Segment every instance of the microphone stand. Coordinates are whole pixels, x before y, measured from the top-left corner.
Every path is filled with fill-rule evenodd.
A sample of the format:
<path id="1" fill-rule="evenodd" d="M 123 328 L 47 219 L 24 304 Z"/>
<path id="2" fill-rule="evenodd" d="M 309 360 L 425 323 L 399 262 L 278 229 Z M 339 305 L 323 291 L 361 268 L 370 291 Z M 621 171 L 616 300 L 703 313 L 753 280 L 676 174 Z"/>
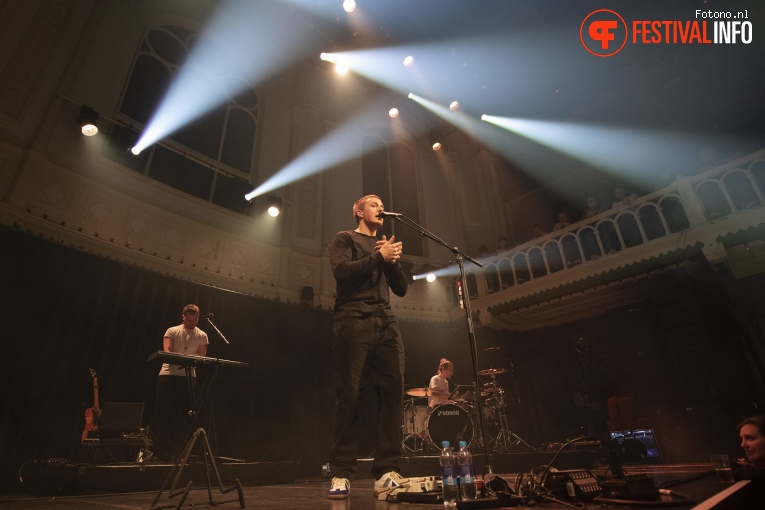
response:
<path id="1" fill-rule="evenodd" d="M 460 272 L 460 280 L 462 284 L 462 296 L 464 307 L 472 362 L 473 376 L 476 393 L 477 410 L 479 421 L 479 427 L 480 441 L 486 461 L 484 475 L 492 473 L 491 458 L 487 446 L 485 424 L 478 379 L 477 350 L 475 340 L 475 334 L 470 303 L 470 297 L 465 276 L 464 261 L 465 259 L 480 267 L 484 267 L 481 263 L 468 255 L 461 252 L 458 247 L 451 247 L 437 236 L 403 214 L 398 214 L 394 216 L 387 216 L 418 232 L 423 236 L 429 238 L 452 252 L 455 256 Z"/>
<path id="2" fill-rule="evenodd" d="M 215 330 L 219 339 L 224 340 L 222 341 L 226 343 L 225 344 L 229 345 L 229 342 L 215 324 L 211 321 L 212 316 L 208 316 L 204 318 L 208 321 L 208 322 Z"/>

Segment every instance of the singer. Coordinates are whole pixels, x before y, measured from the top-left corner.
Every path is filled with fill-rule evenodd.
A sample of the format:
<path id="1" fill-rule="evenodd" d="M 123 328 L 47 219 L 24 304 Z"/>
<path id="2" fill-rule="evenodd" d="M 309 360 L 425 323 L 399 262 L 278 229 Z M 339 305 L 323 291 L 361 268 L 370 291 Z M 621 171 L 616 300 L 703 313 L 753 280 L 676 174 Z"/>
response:
<path id="1" fill-rule="evenodd" d="M 149 429 L 155 447 L 154 456 L 159 460 L 173 462 L 178 454 L 182 443 L 191 405 L 185 368 L 176 365 L 164 363 L 159 373 L 154 411 Z M 209 342 L 207 334 L 196 326 L 200 317 L 198 305 L 190 304 L 183 308 L 182 324 L 167 329 L 163 339 L 163 351 L 168 352 L 205 356 Z M 192 370 L 192 376 L 196 375 Z"/>
<path id="2" fill-rule="evenodd" d="M 402 243 L 395 241 L 395 237 L 377 239 L 376 234 L 384 220 L 379 216 L 384 209 L 381 199 L 374 195 L 368 195 L 353 203 L 353 216 L 358 225 L 355 230 L 338 232 L 331 243 L 330 262 L 337 286 L 333 326 L 333 343 L 336 371 L 336 414 L 334 442 L 330 456 L 330 467 L 333 477 L 328 494 L 329 499 L 344 499 L 349 497 L 350 483 L 357 470 L 357 421 L 361 389 L 373 385 L 379 398 L 376 448 L 372 469 L 375 496 L 409 484 L 408 480 L 399 475 L 402 436 L 401 431 L 403 400 L 404 350 L 398 320 L 392 312 L 389 300 L 389 289 L 399 296 L 404 296 L 408 289 L 408 279 L 398 261 L 402 252 Z"/>

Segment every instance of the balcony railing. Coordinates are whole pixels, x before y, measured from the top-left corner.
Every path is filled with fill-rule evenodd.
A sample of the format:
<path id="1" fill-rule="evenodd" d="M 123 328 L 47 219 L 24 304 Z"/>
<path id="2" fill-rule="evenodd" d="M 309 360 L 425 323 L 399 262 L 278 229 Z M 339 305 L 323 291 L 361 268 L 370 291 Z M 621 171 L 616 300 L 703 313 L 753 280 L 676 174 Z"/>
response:
<path id="1" fill-rule="evenodd" d="M 721 229 L 730 228 L 724 222 L 732 217 L 765 206 L 765 149 L 694 176 L 680 177 L 671 185 L 634 200 L 631 204 L 614 208 L 588 219 L 529 241 L 512 249 L 481 260 L 484 265 L 482 269 L 472 268 L 468 277 L 468 288 L 474 297 L 479 297 L 530 282 L 540 282 L 563 274 L 567 271 L 579 271 L 593 262 L 601 265 L 611 259 L 622 258 L 631 252 L 644 254 L 652 247 L 666 246 L 666 241 L 697 229 L 714 231 L 714 224 L 719 223 Z M 727 232 L 718 232 L 714 235 L 722 235 Z"/>

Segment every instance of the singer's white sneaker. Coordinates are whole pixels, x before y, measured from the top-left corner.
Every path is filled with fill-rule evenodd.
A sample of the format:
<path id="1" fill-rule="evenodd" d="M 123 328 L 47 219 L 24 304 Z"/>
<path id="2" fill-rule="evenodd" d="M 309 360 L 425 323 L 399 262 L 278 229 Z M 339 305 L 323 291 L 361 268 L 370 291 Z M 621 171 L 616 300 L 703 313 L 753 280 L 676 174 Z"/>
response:
<path id="1" fill-rule="evenodd" d="M 330 499 L 345 499 L 349 497 L 350 484 L 348 479 L 346 478 L 333 477 L 332 480 L 331 486 L 326 496 Z"/>
<path id="2" fill-rule="evenodd" d="M 386 473 L 379 479 L 375 481 L 374 488 L 374 495 L 377 496 L 384 493 L 389 493 L 399 488 L 405 488 L 409 486 L 409 478 L 404 478 L 397 472 L 391 471 Z"/>

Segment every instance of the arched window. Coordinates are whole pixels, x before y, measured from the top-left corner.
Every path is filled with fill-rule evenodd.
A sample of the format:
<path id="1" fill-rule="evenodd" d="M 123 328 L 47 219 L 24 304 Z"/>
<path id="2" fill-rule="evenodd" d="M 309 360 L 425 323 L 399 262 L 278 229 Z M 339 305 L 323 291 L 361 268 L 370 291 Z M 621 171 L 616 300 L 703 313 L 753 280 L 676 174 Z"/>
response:
<path id="1" fill-rule="evenodd" d="M 362 158 L 363 194 L 376 194 L 382 199 L 385 209 L 403 214 L 414 221 L 420 223 L 419 195 L 416 176 L 414 155 L 408 146 L 399 142 L 393 142 L 388 145 L 382 144 L 377 134 L 364 135 L 362 146 L 363 154 Z M 423 257 L 424 253 L 423 238 L 418 232 L 391 219 L 377 232 L 389 237 L 395 233 L 396 240 L 404 243 L 404 252 L 408 255 Z"/>
<path id="2" fill-rule="evenodd" d="M 151 178 L 196 197 L 244 214 L 248 209 L 244 195 L 251 190 L 255 175 L 256 141 L 258 122 L 258 97 L 241 72 L 231 72 L 238 67 L 226 59 L 226 53 L 211 41 L 202 39 L 195 32 L 176 26 L 162 26 L 148 31 L 137 54 L 121 104 L 119 113 L 134 129 L 116 125 L 107 152 L 108 156 Z M 194 75 L 193 83 L 204 83 L 205 87 L 200 87 L 200 92 L 218 89 L 220 100 L 213 108 L 143 153 L 141 158 L 134 158 L 126 153 L 127 145 L 138 136 L 137 127 L 146 127 L 157 110 L 176 77 L 181 71 Z M 193 48 L 202 44 L 219 58 L 214 70 L 195 62 Z"/>

